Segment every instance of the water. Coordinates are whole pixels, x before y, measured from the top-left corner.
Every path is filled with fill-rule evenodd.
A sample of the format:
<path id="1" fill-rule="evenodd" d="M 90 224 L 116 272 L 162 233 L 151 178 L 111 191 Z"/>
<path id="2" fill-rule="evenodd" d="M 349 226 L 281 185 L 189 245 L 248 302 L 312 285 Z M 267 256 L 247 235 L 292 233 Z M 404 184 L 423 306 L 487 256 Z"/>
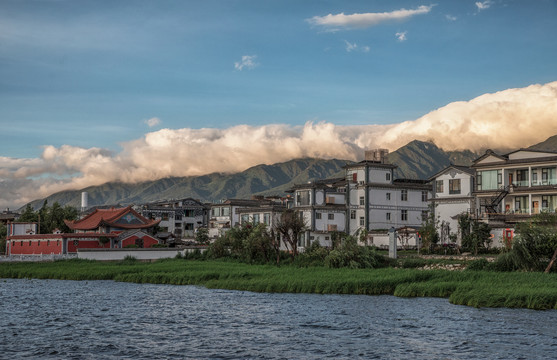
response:
<path id="1" fill-rule="evenodd" d="M 426 298 L 407 299 L 388 296 L 361 296 L 294 294 L 263 294 L 237 291 L 211 290 L 200 287 L 121 283 L 109 281 L 0 280 L 0 359 L 34 358 L 71 359 L 127 358 L 140 359 L 166 358 L 203 359 L 457 359 L 549 359 L 557 357 L 557 311 L 539 311 L 508 309 L 480 309 L 451 305 L 446 299 Z"/>

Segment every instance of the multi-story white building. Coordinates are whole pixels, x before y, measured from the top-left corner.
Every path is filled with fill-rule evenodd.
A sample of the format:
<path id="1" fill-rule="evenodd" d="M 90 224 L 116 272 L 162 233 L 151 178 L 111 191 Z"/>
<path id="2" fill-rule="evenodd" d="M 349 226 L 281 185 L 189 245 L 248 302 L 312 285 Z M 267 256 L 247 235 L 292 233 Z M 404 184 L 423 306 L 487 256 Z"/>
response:
<path id="1" fill-rule="evenodd" d="M 378 160 L 366 160 L 353 164 L 346 165 L 347 194 L 349 218 L 347 232 L 355 236 L 363 230 L 372 230 L 396 228 L 420 227 L 427 216 L 428 208 L 428 198 L 430 197 L 431 189 L 426 180 L 393 179 L 393 171 L 397 166 L 385 163 L 383 159 Z"/>
<path id="2" fill-rule="evenodd" d="M 429 179 L 433 186 L 433 194 L 430 201 L 433 206 L 435 217 L 439 222 L 441 240 L 445 243 L 449 234 L 456 234 L 459 241 L 461 240 L 459 237 L 458 219 L 459 215 L 470 213 L 474 214 L 476 206 L 475 198 L 473 194 L 474 190 L 474 169 L 464 166 L 450 165 L 433 176 Z"/>
<path id="3" fill-rule="evenodd" d="M 204 204 L 197 200 L 189 198 L 178 200 L 162 201 L 146 204 L 141 207 L 141 214 L 146 217 L 152 219 L 161 220 L 159 224 L 162 232 L 166 232 L 172 234 L 178 238 L 193 238 L 197 228 L 207 226 L 208 214 L 208 209 Z"/>
<path id="4" fill-rule="evenodd" d="M 290 191 L 294 196 L 293 209 L 299 211 L 308 229 L 301 235 L 298 245 L 301 249 L 309 245 L 316 240 L 323 246 L 332 246 L 332 233 L 337 232 L 346 232 L 347 227 L 346 216 L 346 181 L 342 178 L 334 178 L 332 179 L 318 180 L 304 184 L 300 184 L 293 187 Z"/>
<path id="5" fill-rule="evenodd" d="M 274 201 L 266 199 L 254 199 L 250 200 L 242 199 L 228 199 L 223 202 L 211 205 L 211 210 L 209 220 L 209 237 L 214 239 L 222 235 L 232 227 L 239 226 L 241 223 L 241 213 L 249 215 L 246 209 L 252 208 L 256 210 L 260 209 L 263 206 L 272 206 Z"/>
<path id="6" fill-rule="evenodd" d="M 504 155 L 499 155 L 490 150 L 473 162 L 472 168 L 476 171 L 476 188 L 474 193 L 478 199 L 479 213 L 496 213 L 510 215 L 505 218 L 510 221 L 513 217 L 518 218 L 522 217 L 517 215 L 533 215 L 542 212 L 555 212 L 557 208 L 557 152 L 539 151 L 524 149 L 520 149 Z"/>

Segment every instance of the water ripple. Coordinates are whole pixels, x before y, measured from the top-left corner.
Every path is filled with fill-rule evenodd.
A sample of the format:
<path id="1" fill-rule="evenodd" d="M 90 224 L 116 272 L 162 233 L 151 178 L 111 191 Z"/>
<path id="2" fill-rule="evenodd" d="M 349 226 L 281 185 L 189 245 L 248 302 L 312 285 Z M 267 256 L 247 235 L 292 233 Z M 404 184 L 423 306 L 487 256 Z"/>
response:
<path id="1" fill-rule="evenodd" d="M 537 311 L 514 309 L 477 309 L 449 304 L 447 300 L 434 298 L 403 299 L 390 296 L 368 296 L 289 294 L 262 294 L 239 291 L 211 290 L 200 287 L 121 283 L 109 281 L 95 281 L 17 280 L 0 281 L 0 301 L 2 308 L 0 319 L 0 359 L 30 358 L 43 359 L 118 359 L 123 358 L 146 359 L 434 359 L 539 359 L 554 358 L 557 341 L 554 325 L 557 319 L 557 311 Z"/>

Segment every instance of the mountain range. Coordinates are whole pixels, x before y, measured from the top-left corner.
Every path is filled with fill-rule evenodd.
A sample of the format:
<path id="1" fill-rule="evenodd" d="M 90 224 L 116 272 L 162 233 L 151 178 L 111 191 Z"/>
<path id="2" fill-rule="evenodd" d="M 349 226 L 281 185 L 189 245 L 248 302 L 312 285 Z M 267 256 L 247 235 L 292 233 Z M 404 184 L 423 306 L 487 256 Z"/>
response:
<path id="1" fill-rule="evenodd" d="M 338 159 L 329 160 L 306 158 L 269 165 L 257 165 L 239 173 L 231 174 L 215 173 L 201 176 L 181 177 L 174 177 L 139 183 L 129 183 L 113 182 L 77 190 L 64 191 L 53 194 L 44 199 L 35 200 L 30 204 L 35 208 L 40 208 L 46 199 L 50 205 L 55 202 L 64 205 L 79 207 L 81 203 L 81 192 L 87 191 L 90 206 L 138 204 L 166 199 L 193 198 L 208 202 L 217 201 L 228 198 L 249 198 L 253 195 L 282 195 L 294 185 L 318 179 L 344 176 L 343 166 L 353 161 Z M 431 142 L 426 142 L 415 140 L 393 152 L 389 153 L 387 158 L 388 162 L 397 165 L 394 178 L 427 179 L 450 164 L 469 165 L 481 155 L 468 150 L 462 151 L 444 151 Z M 557 151 L 557 135 L 539 144 L 532 145 L 529 149 L 536 150 Z"/>

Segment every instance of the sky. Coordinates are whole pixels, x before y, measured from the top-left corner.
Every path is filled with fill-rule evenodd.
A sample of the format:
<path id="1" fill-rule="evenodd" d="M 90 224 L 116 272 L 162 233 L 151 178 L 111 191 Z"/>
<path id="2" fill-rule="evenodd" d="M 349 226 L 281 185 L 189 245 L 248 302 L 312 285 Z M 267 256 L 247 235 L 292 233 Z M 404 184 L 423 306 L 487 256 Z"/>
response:
<path id="1" fill-rule="evenodd" d="M 0 11 L 0 208 L 23 206 L 26 202 L 66 189 L 78 189 L 111 181 L 135 182 L 174 176 L 199 175 L 214 172 L 236 172 L 261 163 L 274 163 L 307 156 L 359 160 L 367 148 L 381 147 L 393 150 L 414 139 L 432 140 L 445 149 L 515 149 L 545 140 L 557 131 L 557 0 L 354 1 L 225 0 L 178 1 L 1 0 Z"/>

